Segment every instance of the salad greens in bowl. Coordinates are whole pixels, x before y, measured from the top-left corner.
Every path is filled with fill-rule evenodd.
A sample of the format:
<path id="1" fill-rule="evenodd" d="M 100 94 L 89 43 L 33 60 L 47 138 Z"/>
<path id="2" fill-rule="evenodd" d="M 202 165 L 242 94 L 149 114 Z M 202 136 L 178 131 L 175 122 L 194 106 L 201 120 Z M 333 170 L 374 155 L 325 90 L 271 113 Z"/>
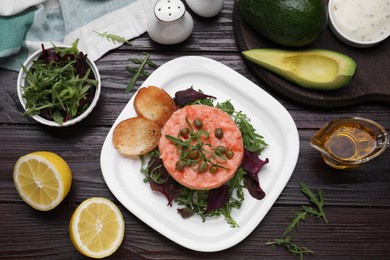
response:
<path id="1" fill-rule="evenodd" d="M 96 66 L 87 56 L 87 55 L 77 49 L 78 39 L 70 46 L 60 45 L 56 46 L 52 42 L 52 46 L 46 49 L 42 43 L 42 49 L 31 55 L 22 66 L 18 76 L 17 85 L 18 97 L 25 111 L 25 114 L 30 116 L 37 121 L 43 124 L 56 127 L 60 127 L 72 125 L 82 120 L 89 115 L 96 105 L 100 95 L 101 89 L 100 75 Z"/>

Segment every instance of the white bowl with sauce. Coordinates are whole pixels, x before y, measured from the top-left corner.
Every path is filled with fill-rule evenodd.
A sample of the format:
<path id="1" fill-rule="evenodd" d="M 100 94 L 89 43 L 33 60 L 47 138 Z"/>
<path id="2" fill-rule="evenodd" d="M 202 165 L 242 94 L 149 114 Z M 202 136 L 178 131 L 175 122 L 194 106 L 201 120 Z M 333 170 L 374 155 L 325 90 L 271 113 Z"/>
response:
<path id="1" fill-rule="evenodd" d="M 336 37 L 346 44 L 355 47 L 363 48 L 373 46 L 383 41 L 390 36 L 390 0 L 329 0 L 328 8 L 330 24 L 330 28 Z"/>

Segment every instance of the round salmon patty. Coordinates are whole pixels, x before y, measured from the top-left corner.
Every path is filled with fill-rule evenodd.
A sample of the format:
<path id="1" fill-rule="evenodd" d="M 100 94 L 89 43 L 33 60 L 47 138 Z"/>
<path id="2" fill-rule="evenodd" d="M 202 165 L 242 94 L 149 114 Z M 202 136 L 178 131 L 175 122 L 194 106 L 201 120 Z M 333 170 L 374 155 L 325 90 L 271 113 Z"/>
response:
<path id="1" fill-rule="evenodd" d="M 171 176 L 179 183 L 191 189 L 202 190 L 207 190 L 219 187 L 231 179 L 235 174 L 242 161 L 244 148 L 241 132 L 229 115 L 225 112 L 217 108 L 204 105 L 191 105 L 175 111 L 163 127 L 159 143 L 160 158 L 161 158 L 165 167 Z M 218 159 L 218 169 L 214 174 L 207 170 L 203 173 L 197 172 L 197 165 L 189 165 L 180 170 L 176 169 L 176 164 L 180 159 L 181 150 L 176 147 L 173 141 L 169 140 L 166 136 L 167 135 L 180 139 L 184 141 L 188 139 L 180 135 L 180 130 L 184 128 L 192 128 L 195 132 L 199 130 L 205 131 L 209 133 L 209 138 L 202 137 L 203 149 L 210 151 L 205 153 L 209 156 L 215 147 L 222 146 L 229 150 L 233 151 L 233 157 L 229 159 L 225 157 L 225 160 Z M 198 130 L 193 123 L 195 119 L 202 120 L 203 126 Z M 218 139 L 215 135 L 215 130 L 220 127 L 223 132 L 223 137 Z M 209 162 L 208 167 L 212 166 Z"/>

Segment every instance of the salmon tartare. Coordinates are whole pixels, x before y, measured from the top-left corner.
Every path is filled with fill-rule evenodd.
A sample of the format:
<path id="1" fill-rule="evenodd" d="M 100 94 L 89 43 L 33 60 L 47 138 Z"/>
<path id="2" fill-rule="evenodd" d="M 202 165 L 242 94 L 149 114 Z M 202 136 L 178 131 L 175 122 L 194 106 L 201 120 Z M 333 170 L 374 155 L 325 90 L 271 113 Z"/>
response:
<path id="1" fill-rule="evenodd" d="M 232 118 L 225 112 L 218 108 L 204 105 L 190 105 L 175 111 L 163 127 L 158 147 L 160 152 L 160 156 L 166 169 L 175 180 L 187 188 L 199 190 L 207 190 L 216 188 L 221 186 L 231 179 L 235 174 L 243 159 L 244 147 L 241 133 Z"/>

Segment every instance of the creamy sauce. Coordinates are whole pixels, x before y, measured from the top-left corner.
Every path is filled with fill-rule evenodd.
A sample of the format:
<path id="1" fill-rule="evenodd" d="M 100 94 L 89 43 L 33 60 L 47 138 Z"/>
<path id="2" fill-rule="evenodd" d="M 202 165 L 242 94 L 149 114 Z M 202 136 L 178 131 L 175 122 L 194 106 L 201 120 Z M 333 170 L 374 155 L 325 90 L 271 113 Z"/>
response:
<path id="1" fill-rule="evenodd" d="M 339 29 L 341 31 L 346 35 L 353 39 L 361 41 L 375 41 L 378 39 L 382 39 L 389 34 L 390 28 L 390 0 L 334 0 L 331 7 L 333 12 L 333 18 Z"/>

